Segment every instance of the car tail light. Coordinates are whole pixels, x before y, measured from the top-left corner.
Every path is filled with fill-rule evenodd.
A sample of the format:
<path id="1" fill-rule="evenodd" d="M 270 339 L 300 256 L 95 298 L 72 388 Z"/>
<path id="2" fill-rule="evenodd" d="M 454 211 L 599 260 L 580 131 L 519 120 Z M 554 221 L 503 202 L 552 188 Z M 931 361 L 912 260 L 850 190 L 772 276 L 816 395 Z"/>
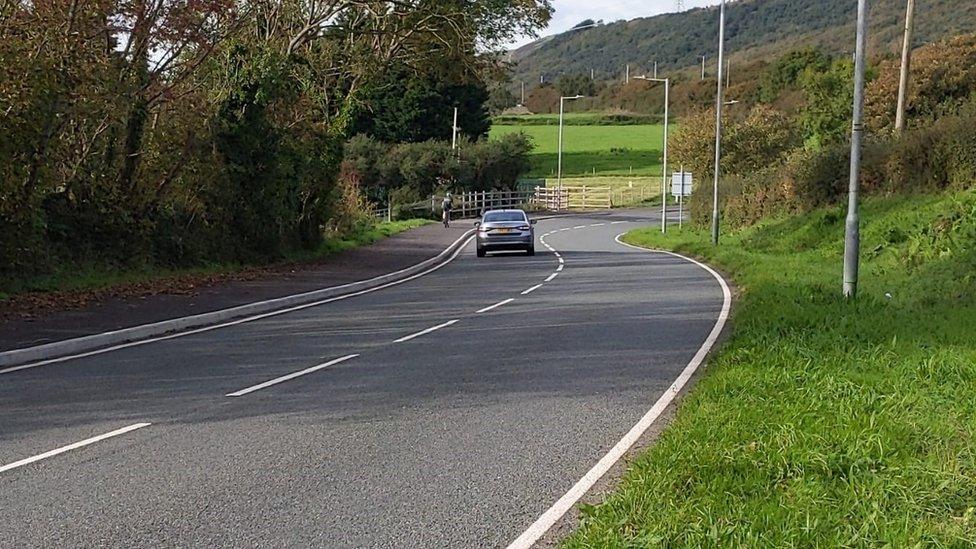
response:
<path id="1" fill-rule="evenodd" d="M 518 230 L 523 231 L 527 231 L 531 229 L 531 226 L 527 225 L 523 225 L 525 226 L 520 226 L 519 225 Z"/>

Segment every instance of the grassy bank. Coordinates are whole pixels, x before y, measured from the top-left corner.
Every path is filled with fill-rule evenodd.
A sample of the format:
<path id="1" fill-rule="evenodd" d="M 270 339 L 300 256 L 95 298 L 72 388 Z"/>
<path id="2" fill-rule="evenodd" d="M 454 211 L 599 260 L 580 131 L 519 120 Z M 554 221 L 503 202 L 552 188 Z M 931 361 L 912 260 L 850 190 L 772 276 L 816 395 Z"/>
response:
<path id="1" fill-rule="evenodd" d="M 234 263 L 219 263 L 196 267 L 180 269 L 170 269 L 151 266 L 130 266 L 123 268 L 115 268 L 107 266 L 96 266 L 59 271 L 50 276 L 27 279 L 3 280 L 0 286 L 0 304 L 21 294 L 42 292 L 79 292 L 99 290 L 116 286 L 150 285 L 176 278 L 211 277 L 217 275 L 229 275 L 259 266 Z M 427 220 L 416 219 L 407 221 L 382 222 L 347 235 L 326 238 L 317 249 L 290 254 L 280 263 L 297 263 L 315 261 L 346 250 L 373 243 L 383 238 L 426 224 Z"/>
<path id="2" fill-rule="evenodd" d="M 837 546 L 974 546 L 976 540 L 976 228 L 976 194 L 866 200 L 863 212 L 861 292 L 857 301 L 847 302 L 840 296 L 844 211 L 840 208 L 766 223 L 725 236 L 720 248 L 712 248 L 704 231 L 673 232 L 665 238 L 653 229 L 632 232 L 625 238 L 635 245 L 673 249 L 703 258 L 730 274 L 742 291 L 734 311 L 732 335 L 679 409 L 674 421 L 652 448 L 635 460 L 616 491 L 600 506 L 583 508 L 583 525 L 566 543 L 567 547 Z"/>
<path id="3" fill-rule="evenodd" d="M 564 126 L 563 147 L 563 175 L 571 177 L 621 175 L 660 175 L 662 169 L 663 125 L 593 126 Z M 543 178 L 555 176 L 557 162 L 558 127 L 548 126 L 493 125 L 490 137 L 495 138 L 511 133 L 522 132 L 532 138 L 535 148 L 530 158 L 531 168 L 526 177 Z"/>

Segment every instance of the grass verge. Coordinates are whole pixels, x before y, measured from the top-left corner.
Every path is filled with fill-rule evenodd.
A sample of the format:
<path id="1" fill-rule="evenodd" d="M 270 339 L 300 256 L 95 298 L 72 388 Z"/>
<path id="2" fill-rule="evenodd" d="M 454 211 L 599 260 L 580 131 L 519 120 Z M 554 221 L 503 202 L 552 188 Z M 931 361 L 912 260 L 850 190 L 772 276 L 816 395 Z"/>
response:
<path id="1" fill-rule="evenodd" d="M 210 277 L 220 275 L 229 275 L 256 267 L 267 267 L 267 265 L 248 265 L 237 263 L 216 263 L 203 266 L 179 269 L 171 269 L 148 266 L 121 268 L 98 266 L 60 271 L 47 276 L 20 280 L 5 280 L 0 288 L 0 303 L 22 294 L 56 292 L 80 292 L 98 290 L 116 286 L 145 285 L 182 277 Z M 315 261 L 360 246 L 371 244 L 383 238 L 426 224 L 429 220 L 415 219 L 406 221 L 381 222 L 348 235 L 326 238 L 317 249 L 292 253 L 283 259 L 279 264 L 297 263 Z"/>
<path id="2" fill-rule="evenodd" d="M 599 506 L 583 506 L 581 528 L 564 543 L 569 548 L 747 546 L 803 547 L 920 546 L 970 547 L 976 544 L 976 237 L 976 192 L 949 195 L 866 200 L 863 206 L 861 292 L 856 302 L 840 297 L 844 210 L 837 208 L 763 224 L 726 235 L 719 247 L 712 247 L 705 231 L 673 231 L 666 238 L 652 228 L 627 234 L 626 242 L 647 247 L 672 249 L 701 258 L 729 273 L 742 291 L 734 310 L 733 333 L 679 409 L 673 422 L 654 445 L 632 463 L 617 489 Z"/>

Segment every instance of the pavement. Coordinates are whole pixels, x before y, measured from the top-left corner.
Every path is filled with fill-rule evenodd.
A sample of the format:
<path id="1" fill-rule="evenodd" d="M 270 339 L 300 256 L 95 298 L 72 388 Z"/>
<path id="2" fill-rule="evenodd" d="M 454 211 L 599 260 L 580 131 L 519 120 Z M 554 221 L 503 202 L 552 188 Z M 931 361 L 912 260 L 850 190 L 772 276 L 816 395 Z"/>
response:
<path id="1" fill-rule="evenodd" d="M 723 289 L 707 271 L 677 256 L 633 250 L 614 241 L 615 235 L 653 221 L 650 212 L 635 211 L 542 220 L 536 230 L 556 252 L 537 246 L 536 257 L 505 253 L 478 260 L 471 244 L 445 268 L 397 286 L 308 309 L 0 375 L 0 513 L 4 518 L 0 547 L 178 546 L 495 547 L 508 545 L 577 482 L 643 416 L 695 356 L 714 327 L 723 307 Z"/>
<path id="2" fill-rule="evenodd" d="M 167 293 L 135 298 L 111 298 L 77 309 L 47 312 L 37 317 L 0 319 L 0 352 L 33 346 L 218 310 L 368 279 L 415 265 L 436 256 L 473 226 L 467 220 L 459 220 L 446 229 L 438 222 L 389 237 L 373 244 L 346 251 L 324 259 L 320 262 L 301 265 L 290 271 L 276 270 L 268 276 L 250 280 L 237 280 L 197 288 L 190 294 Z"/>

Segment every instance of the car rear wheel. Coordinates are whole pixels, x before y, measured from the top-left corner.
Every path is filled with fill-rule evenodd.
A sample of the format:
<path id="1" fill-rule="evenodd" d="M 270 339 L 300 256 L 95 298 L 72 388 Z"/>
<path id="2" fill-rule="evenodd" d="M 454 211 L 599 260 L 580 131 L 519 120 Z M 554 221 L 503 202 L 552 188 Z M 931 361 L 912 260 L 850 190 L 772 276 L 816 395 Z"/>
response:
<path id="1" fill-rule="evenodd" d="M 535 254 L 535 249 L 533 244 L 532 246 L 528 247 L 526 251 L 528 256 L 534 256 Z"/>
<path id="2" fill-rule="evenodd" d="M 476 249 L 476 253 L 477 257 L 482 258 L 486 256 L 486 251 L 485 249 L 481 247 L 477 247 Z"/>

